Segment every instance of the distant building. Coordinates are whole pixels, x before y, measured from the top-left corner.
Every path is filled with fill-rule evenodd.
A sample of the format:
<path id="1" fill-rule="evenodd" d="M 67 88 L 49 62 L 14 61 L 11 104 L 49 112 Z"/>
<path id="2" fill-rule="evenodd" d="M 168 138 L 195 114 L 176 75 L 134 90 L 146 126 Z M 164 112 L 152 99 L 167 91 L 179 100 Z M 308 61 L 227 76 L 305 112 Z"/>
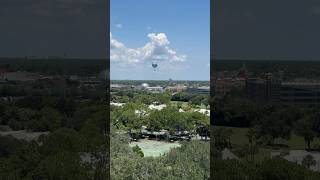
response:
<path id="1" fill-rule="evenodd" d="M 112 84 L 110 85 L 111 91 L 123 90 L 130 89 L 130 86 L 129 85 L 119 84 Z"/>
<path id="2" fill-rule="evenodd" d="M 197 93 L 200 94 L 206 95 L 210 95 L 210 87 L 208 86 L 202 86 L 197 88 Z"/>
<path id="3" fill-rule="evenodd" d="M 272 77 L 272 74 L 268 73 L 263 79 L 253 78 L 248 78 L 246 82 L 246 89 L 248 97 L 253 100 L 265 103 L 275 103 L 280 102 L 280 91 L 281 81 Z"/>
<path id="4" fill-rule="evenodd" d="M 136 90 L 145 91 L 153 93 L 162 93 L 164 92 L 164 88 L 160 86 L 158 86 L 150 87 L 148 83 L 143 83 L 140 85 L 135 87 Z"/>
<path id="5" fill-rule="evenodd" d="M 186 91 L 187 92 L 192 94 L 196 94 L 197 92 L 197 87 L 188 87 Z"/>
<path id="6" fill-rule="evenodd" d="M 0 79 L 4 79 L 4 75 L 9 72 L 9 65 L 1 65 L 0 68 Z"/>
<path id="7" fill-rule="evenodd" d="M 166 87 L 165 90 L 166 92 L 171 93 L 175 93 L 182 92 L 187 90 L 187 86 L 183 85 L 182 85 L 178 84 L 180 85 L 170 86 Z"/>
<path id="8" fill-rule="evenodd" d="M 149 85 L 148 83 L 142 83 L 141 85 L 135 86 L 135 89 L 138 90 L 147 90 L 145 89 L 150 86 Z"/>
<path id="9" fill-rule="evenodd" d="M 212 83 L 213 89 L 213 95 L 216 96 L 223 96 L 229 93 L 231 90 L 236 89 L 242 89 L 245 87 L 246 83 L 246 77 L 247 77 L 249 73 L 244 64 L 238 71 L 234 71 L 228 72 L 230 71 L 217 72 L 217 74 L 213 77 L 215 77 Z"/>
<path id="10" fill-rule="evenodd" d="M 146 87 L 146 89 L 148 92 L 155 93 L 163 93 L 164 92 L 164 88 L 160 86 L 155 86 L 157 87 Z"/>
<path id="11" fill-rule="evenodd" d="M 17 82 L 21 81 L 19 82 L 34 81 L 40 79 L 40 75 L 36 73 L 31 73 L 23 71 L 19 71 L 15 72 L 7 72 L 2 74 L 1 76 L 1 80 L 10 81 L 14 81 L 16 82 L 19 81 Z"/>
<path id="12" fill-rule="evenodd" d="M 273 78 L 272 74 L 267 74 L 264 79 L 252 78 L 248 79 L 246 83 L 246 89 L 248 97 L 253 100 L 264 103 L 278 103 L 298 105 L 303 105 L 320 106 L 320 82 L 293 82 L 295 81 L 287 82 L 283 82 L 277 78 Z"/>
<path id="13" fill-rule="evenodd" d="M 213 82 L 214 90 L 214 95 L 218 96 L 222 96 L 225 95 L 230 92 L 230 91 L 232 87 L 232 81 L 234 81 L 230 78 L 225 78 L 227 79 L 218 79 Z"/>
<path id="14" fill-rule="evenodd" d="M 80 87 L 89 87 L 94 88 L 98 85 L 100 85 L 104 82 L 103 81 L 97 80 L 82 80 L 78 81 L 80 82 Z"/>
<path id="15" fill-rule="evenodd" d="M 208 86 L 203 86 L 199 87 L 188 87 L 187 90 L 188 93 L 195 94 L 210 95 L 210 87 Z"/>
<path id="16" fill-rule="evenodd" d="M 301 104 L 316 105 L 316 106 L 320 105 L 320 82 L 284 82 L 282 83 L 281 84 L 280 97 L 280 101 L 284 103 L 297 104 Z"/>

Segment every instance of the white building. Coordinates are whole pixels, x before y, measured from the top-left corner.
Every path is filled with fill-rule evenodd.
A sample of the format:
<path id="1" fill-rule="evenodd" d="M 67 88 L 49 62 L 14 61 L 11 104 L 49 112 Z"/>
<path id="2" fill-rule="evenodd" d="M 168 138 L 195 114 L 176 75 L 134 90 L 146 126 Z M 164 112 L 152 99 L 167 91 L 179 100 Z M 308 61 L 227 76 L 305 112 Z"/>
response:
<path id="1" fill-rule="evenodd" d="M 146 89 L 148 92 L 157 93 L 163 93 L 164 91 L 163 87 L 157 86 L 155 87 L 146 87 Z"/>
<path id="2" fill-rule="evenodd" d="M 193 111 L 198 112 L 199 112 L 208 116 L 210 116 L 210 110 L 204 109 L 196 109 Z"/>
<path id="3" fill-rule="evenodd" d="M 156 105 L 152 105 L 154 104 L 148 106 L 150 110 L 151 109 L 161 110 L 166 107 L 166 104 Z"/>
<path id="4" fill-rule="evenodd" d="M 111 107 L 112 106 L 121 107 L 125 105 L 125 103 L 118 103 L 110 102 Z"/>

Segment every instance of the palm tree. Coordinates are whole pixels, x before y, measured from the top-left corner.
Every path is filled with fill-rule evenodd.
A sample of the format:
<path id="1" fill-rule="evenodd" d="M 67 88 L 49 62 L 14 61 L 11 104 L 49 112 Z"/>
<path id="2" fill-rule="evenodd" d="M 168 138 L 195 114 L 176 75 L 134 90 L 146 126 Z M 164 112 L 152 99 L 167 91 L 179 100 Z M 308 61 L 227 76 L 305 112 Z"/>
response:
<path id="1" fill-rule="evenodd" d="M 254 159 L 254 155 L 258 150 L 258 149 L 256 145 L 257 134 L 255 129 L 253 128 L 249 128 L 246 134 L 247 138 L 248 136 L 249 144 L 249 151 L 251 158 L 252 162 Z"/>
<path id="2" fill-rule="evenodd" d="M 313 116 L 307 116 L 297 121 L 295 131 L 296 134 L 303 137 L 305 141 L 306 149 L 308 149 L 308 151 L 311 147 L 311 143 L 313 140 L 316 134 L 316 132 L 314 130 L 314 122 L 315 120 Z"/>
<path id="3" fill-rule="evenodd" d="M 226 134 L 228 139 L 228 146 L 231 147 L 231 137 L 233 133 L 233 130 L 231 128 L 227 128 L 225 131 Z"/>
<path id="4" fill-rule="evenodd" d="M 256 130 L 253 128 L 249 128 L 246 134 L 246 135 L 248 138 L 250 144 L 252 145 L 254 141 L 255 143 L 257 136 Z"/>

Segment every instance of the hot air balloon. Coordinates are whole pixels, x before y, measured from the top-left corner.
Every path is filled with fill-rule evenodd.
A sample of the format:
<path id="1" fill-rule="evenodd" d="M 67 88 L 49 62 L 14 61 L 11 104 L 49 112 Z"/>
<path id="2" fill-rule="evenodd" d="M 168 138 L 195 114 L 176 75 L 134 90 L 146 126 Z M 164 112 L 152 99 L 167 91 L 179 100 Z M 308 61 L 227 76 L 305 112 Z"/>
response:
<path id="1" fill-rule="evenodd" d="M 158 64 L 154 62 L 153 61 L 152 66 L 154 68 L 154 72 L 155 71 L 158 65 L 156 65 Z"/>

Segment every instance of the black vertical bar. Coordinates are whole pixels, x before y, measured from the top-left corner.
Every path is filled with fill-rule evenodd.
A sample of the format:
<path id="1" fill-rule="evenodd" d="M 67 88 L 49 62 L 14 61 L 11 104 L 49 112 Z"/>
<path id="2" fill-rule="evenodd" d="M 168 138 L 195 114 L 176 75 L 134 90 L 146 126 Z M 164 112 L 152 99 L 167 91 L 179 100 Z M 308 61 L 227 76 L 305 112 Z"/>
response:
<path id="1" fill-rule="evenodd" d="M 215 116 L 214 118 L 215 110 L 213 101 L 214 95 L 214 68 L 215 70 L 214 61 L 214 25 L 215 21 L 214 16 L 214 0 L 211 0 L 210 3 L 210 96 L 209 100 L 210 106 L 210 149 L 210 179 L 213 179 L 214 175 L 213 171 L 214 155 L 214 141 L 212 137 L 214 137 L 212 135 L 214 122 Z"/>
<path id="2" fill-rule="evenodd" d="M 106 61 L 107 59 L 106 66 L 106 74 L 105 78 L 106 90 L 106 95 L 105 99 L 106 107 L 106 113 L 105 130 L 106 146 L 105 144 L 107 154 L 106 161 L 106 166 L 105 170 L 106 170 L 107 179 L 110 179 L 110 132 L 110 0 L 105 0 L 107 1 L 106 8 L 107 19 L 106 22 L 106 35 L 105 33 L 106 39 L 106 49 L 105 47 L 106 53 Z"/>

